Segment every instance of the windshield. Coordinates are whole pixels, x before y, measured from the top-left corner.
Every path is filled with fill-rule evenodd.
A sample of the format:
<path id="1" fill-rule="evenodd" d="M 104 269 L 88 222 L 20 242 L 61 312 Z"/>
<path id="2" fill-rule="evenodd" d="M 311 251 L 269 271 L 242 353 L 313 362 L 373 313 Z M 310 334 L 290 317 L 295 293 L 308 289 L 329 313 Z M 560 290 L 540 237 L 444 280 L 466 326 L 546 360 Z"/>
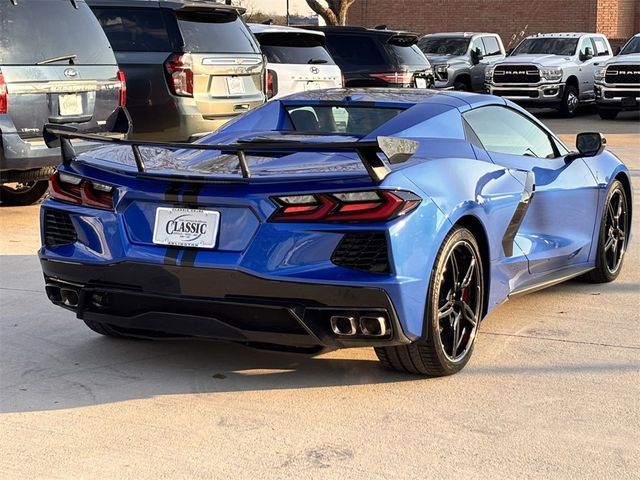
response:
<path id="1" fill-rule="evenodd" d="M 419 48 L 426 54 L 439 55 L 451 55 L 460 56 L 466 54 L 470 42 L 470 38 L 437 37 L 436 37 L 423 37 L 418 43 Z"/>
<path id="2" fill-rule="evenodd" d="M 570 56 L 575 55 L 578 43 L 578 38 L 529 38 L 521 42 L 511 54 L 513 56 L 517 55 L 538 54 Z"/>
<path id="3" fill-rule="evenodd" d="M 17 6 L 8 1 L 0 3 L 0 64 L 31 65 L 58 57 L 76 55 L 74 63 L 88 65 L 115 65 L 116 61 L 108 40 L 90 9 L 84 2 L 77 2 L 77 9 L 67 0 L 34 0 L 27 3 L 17 2 Z M 69 60 L 65 59 L 51 64 L 70 64 Z"/>
<path id="4" fill-rule="evenodd" d="M 618 55 L 636 54 L 640 53 L 640 36 L 636 36 L 631 39 L 623 48 Z"/>
<path id="5" fill-rule="evenodd" d="M 402 112 L 403 110 L 398 108 L 335 106 L 290 106 L 287 110 L 295 131 L 319 134 L 340 134 L 358 136 L 365 136 Z"/>
<path id="6" fill-rule="evenodd" d="M 183 38 L 185 51 L 213 53 L 259 53 L 259 49 L 253 37 L 240 17 L 234 12 L 186 12 L 178 11 L 176 14 L 179 28 Z"/>
<path id="7" fill-rule="evenodd" d="M 334 64 L 333 60 L 324 47 L 324 37 L 316 35 L 300 34 L 270 33 L 272 34 L 263 34 L 258 36 L 262 51 L 265 55 L 269 63 L 296 64 Z"/>

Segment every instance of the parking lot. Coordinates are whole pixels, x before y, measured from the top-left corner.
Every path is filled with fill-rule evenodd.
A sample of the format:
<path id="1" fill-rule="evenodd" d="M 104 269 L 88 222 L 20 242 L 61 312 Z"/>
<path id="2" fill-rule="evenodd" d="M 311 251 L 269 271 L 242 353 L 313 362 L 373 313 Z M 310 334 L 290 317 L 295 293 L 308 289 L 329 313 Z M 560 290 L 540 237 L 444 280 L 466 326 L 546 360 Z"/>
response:
<path id="1" fill-rule="evenodd" d="M 484 321 L 471 363 L 459 375 L 429 380 L 382 369 L 371 349 L 349 349 L 314 357 L 269 353 L 216 342 L 176 341 L 158 342 L 109 339 L 92 333 L 71 313 L 52 306 L 45 296 L 40 268 L 35 252 L 39 245 L 36 206 L 0 209 L 0 309 L 1 439 L 0 474 L 2 478 L 451 478 L 638 478 L 640 467 L 640 274 L 639 223 L 634 219 L 632 242 L 621 277 L 614 283 L 598 285 L 571 282 L 507 302 Z M 635 182 L 634 210 L 640 209 L 640 125 L 636 114 L 622 114 L 617 121 L 603 121 L 590 112 L 568 121 L 552 113 L 538 112 L 540 117 L 572 147 L 575 133 L 586 130 L 606 133 L 610 149 L 627 162 Z"/>

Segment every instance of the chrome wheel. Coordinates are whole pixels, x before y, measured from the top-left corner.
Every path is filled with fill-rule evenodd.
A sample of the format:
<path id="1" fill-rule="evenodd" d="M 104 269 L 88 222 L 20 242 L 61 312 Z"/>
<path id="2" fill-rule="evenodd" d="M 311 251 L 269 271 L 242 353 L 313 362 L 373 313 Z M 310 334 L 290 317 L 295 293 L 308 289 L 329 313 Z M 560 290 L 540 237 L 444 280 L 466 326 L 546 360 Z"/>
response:
<path id="1" fill-rule="evenodd" d="M 579 100 L 577 96 L 574 92 L 569 92 L 566 103 L 567 103 L 567 111 L 570 113 L 574 113 L 578 106 L 579 102 Z"/>
<path id="2" fill-rule="evenodd" d="M 446 267 L 443 273 L 439 291 L 438 316 L 440 344 L 445 357 L 452 362 L 459 362 L 465 358 L 473 346 L 481 314 L 482 302 L 482 281 L 480 271 L 478 267 L 480 260 L 471 244 L 463 240 L 453 246 L 446 261 Z"/>
<path id="3" fill-rule="evenodd" d="M 613 192 L 607 205 L 605 221 L 605 231 L 604 250 L 606 265 L 609 272 L 613 273 L 617 272 L 621 265 L 625 251 L 626 245 L 627 207 L 625 197 L 622 191 L 618 189 Z"/>

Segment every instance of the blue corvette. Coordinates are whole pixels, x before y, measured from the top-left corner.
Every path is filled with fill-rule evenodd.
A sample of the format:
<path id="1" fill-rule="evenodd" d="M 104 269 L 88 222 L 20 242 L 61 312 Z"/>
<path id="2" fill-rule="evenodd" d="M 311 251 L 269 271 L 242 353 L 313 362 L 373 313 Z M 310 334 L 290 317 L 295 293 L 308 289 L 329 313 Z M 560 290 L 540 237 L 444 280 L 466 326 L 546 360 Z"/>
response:
<path id="1" fill-rule="evenodd" d="M 42 248 L 39 253 L 50 301 L 73 312 L 93 330 L 107 336 L 157 338 L 187 336 L 220 339 L 265 348 L 311 353 L 343 347 L 372 346 L 383 364 L 396 370 L 432 376 L 455 374 L 470 360 L 481 319 L 504 300 L 579 276 L 593 282 L 613 281 L 620 272 L 630 232 L 632 193 L 628 168 L 604 148 L 605 141 L 599 133 L 578 134 L 576 152 L 569 151 L 556 136 L 523 109 L 500 98 L 456 92 L 338 89 L 297 94 L 262 106 L 193 144 L 160 144 L 109 139 L 53 125 L 47 126 L 47 143 L 62 146 L 63 163 L 50 180 L 50 194 L 41 209 Z M 77 156 L 73 149 L 73 138 L 104 142 L 100 147 Z"/>

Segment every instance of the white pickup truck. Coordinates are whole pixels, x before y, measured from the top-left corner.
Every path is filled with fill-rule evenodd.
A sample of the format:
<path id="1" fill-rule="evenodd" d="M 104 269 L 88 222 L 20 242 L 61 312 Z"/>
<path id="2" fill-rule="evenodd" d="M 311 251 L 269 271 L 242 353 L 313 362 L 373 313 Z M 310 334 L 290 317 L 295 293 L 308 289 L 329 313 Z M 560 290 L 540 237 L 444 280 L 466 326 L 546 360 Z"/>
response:
<path id="1" fill-rule="evenodd" d="M 558 109 L 564 116 L 572 116 L 581 104 L 595 102 L 594 83 L 594 75 L 597 63 L 604 62 L 612 58 L 611 46 L 603 34 L 579 33 L 554 33 L 529 36 L 522 41 L 505 60 L 498 62 L 486 70 L 485 84 L 489 93 L 507 98 L 525 107 L 550 107 Z"/>

